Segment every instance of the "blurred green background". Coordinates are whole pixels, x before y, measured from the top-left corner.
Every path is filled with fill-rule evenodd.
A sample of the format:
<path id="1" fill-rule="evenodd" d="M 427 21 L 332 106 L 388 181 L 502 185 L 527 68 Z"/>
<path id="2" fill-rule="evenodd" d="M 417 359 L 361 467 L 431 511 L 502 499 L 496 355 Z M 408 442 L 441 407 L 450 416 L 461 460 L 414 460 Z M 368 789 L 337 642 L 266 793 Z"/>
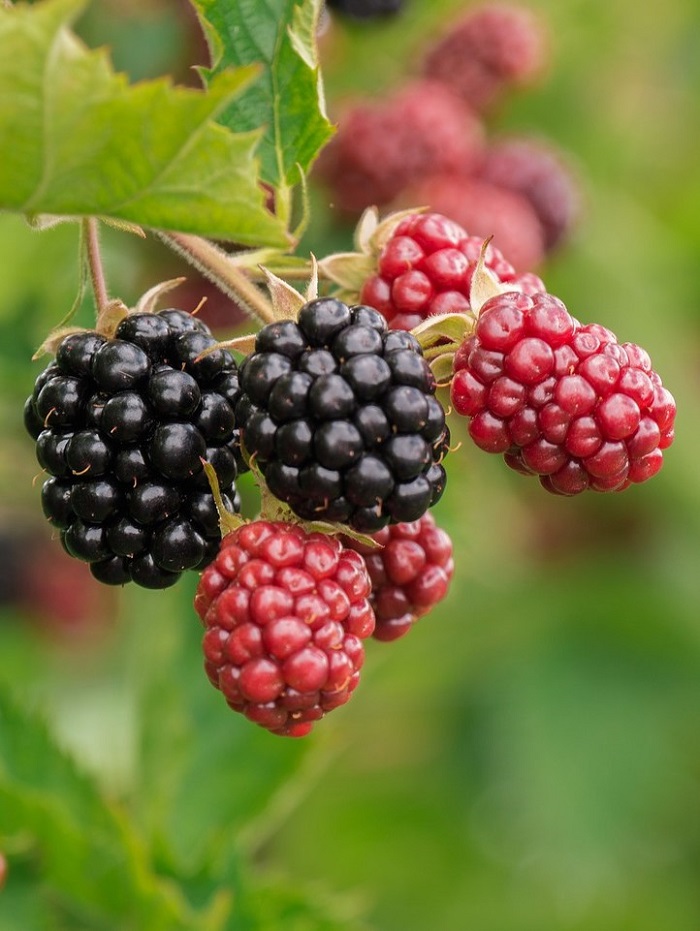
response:
<path id="1" fill-rule="evenodd" d="M 454 437 L 467 440 L 448 460 L 451 481 L 435 515 L 455 541 L 456 572 L 449 598 L 403 640 L 391 644 L 369 642 L 362 688 L 301 744 L 276 739 L 230 713 L 201 672 L 198 623 L 189 609 L 193 580 L 167 593 L 97 591 L 86 568 L 63 559 L 42 526 L 32 445 L 21 429 L 22 404 L 44 362 L 29 362 L 34 349 L 71 306 L 77 289 L 77 233 L 69 225 L 35 234 L 16 217 L 0 216 L 3 297 L 0 301 L 0 514 L 5 602 L 0 611 L 0 680 L 49 717 L 62 742 L 117 796 L 127 797 L 145 821 L 178 817 L 179 842 L 196 844 L 199 812 L 210 789 L 216 799 L 242 791 L 248 805 L 239 840 L 253 871 L 335 897 L 339 928 L 360 918 L 380 930 L 499 931 L 698 931 L 700 918 L 700 485 L 696 478 L 700 449 L 700 10 L 694 0 L 645 5 L 629 0 L 543 0 L 526 4 L 542 13 L 551 33 L 552 65 L 538 86 L 512 95 L 489 123 L 489 133 L 516 129 L 544 136 L 571 155 L 580 175 L 586 209 L 573 239 L 538 272 L 581 321 L 599 322 L 646 348 L 678 403 L 677 438 L 657 479 L 621 494 L 555 498 L 471 446 L 461 423 L 453 422 Z M 424 42 L 469 5 L 455 0 L 407 0 L 404 16 L 379 24 L 333 23 L 322 44 L 329 105 L 351 92 L 379 93 L 411 74 Z M 79 28 L 90 44 L 111 44 L 116 65 L 138 79 L 170 71 L 185 80 L 187 63 L 205 60 L 183 3 L 95 1 Z M 107 230 L 103 240 L 111 291 L 129 302 L 156 281 L 183 271 L 157 244 Z M 349 231 L 335 225 L 317 191 L 308 242 L 318 256 L 349 245 Z M 190 743 L 178 742 L 177 713 L 188 717 Z M 29 568 L 16 555 L 26 537 L 34 560 Z M 170 782 L 158 772 L 179 754 Z M 164 700 L 167 726 L 158 733 L 157 718 Z M 266 795 L 265 781 L 289 771 Z M 140 717 L 146 704 L 152 719 L 148 731 Z M 253 508 L 254 492 L 244 481 L 244 497 Z M 79 320 L 91 319 L 86 299 Z"/>

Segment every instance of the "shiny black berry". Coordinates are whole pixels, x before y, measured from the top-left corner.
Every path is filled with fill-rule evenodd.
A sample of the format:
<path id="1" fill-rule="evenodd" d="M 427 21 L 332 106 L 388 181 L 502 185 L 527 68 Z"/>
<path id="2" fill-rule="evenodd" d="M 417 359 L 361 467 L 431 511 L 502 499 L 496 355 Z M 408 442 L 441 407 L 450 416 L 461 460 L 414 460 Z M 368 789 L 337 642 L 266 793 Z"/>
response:
<path id="1" fill-rule="evenodd" d="M 198 384 L 194 377 L 186 372 L 166 365 L 161 365 L 151 373 L 146 390 L 146 395 L 154 411 L 163 416 L 170 418 L 187 417 L 196 411 L 201 399 L 201 392 Z"/>
<path id="2" fill-rule="evenodd" d="M 109 398 L 104 405 L 99 423 L 101 432 L 115 444 L 128 444 L 136 442 L 148 432 L 153 420 L 152 410 L 142 395 L 134 391 L 124 391 Z"/>
<path id="3" fill-rule="evenodd" d="M 42 431 L 37 438 L 35 450 L 37 459 L 42 468 L 52 476 L 67 476 L 71 471 L 66 460 L 66 451 L 73 434 L 69 433 L 65 434 L 57 433 L 47 429 Z"/>
<path id="4" fill-rule="evenodd" d="M 78 425 L 81 419 L 84 390 L 84 386 L 81 380 L 76 377 L 58 375 L 48 380 L 44 385 L 38 395 L 35 405 L 36 414 L 44 426 L 52 429 Z"/>
<path id="5" fill-rule="evenodd" d="M 360 20 L 369 20 L 379 17 L 396 14 L 401 10 L 404 0 L 325 0 L 328 7 L 350 18 Z"/>
<path id="6" fill-rule="evenodd" d="M 444 411 L 435 396 L 436 383 L 416 339 L 405 331 L 388 331 L 385 320 L 374 309 L 365 306 L 349 307 L 337 299 L 325 298 L 306 303 L 297 321 L 265 326 L 257 336 L 255 349 L 239 370 L 241 394 L 235 409 L 246 450 L 256 460 L 272 493 L 287 503 L 301 518 L 336 521 L 370 534 L 390 523 L 416 521 L 443 493 L 446 475 L 440 463 L 447 450 L 448 436 Z"/>
<path id="7" fill-rule="evenodd" d="M 207 460 L 216 472 L 225 505 L 233 511 L 241 507 L 234 480 L 246 467 L 241 454 L 235 408 L 240 398 L 238 371 L 230 352 L 217 348 L 211 333 L 205 325 L 183 311 L 171 309 L 158 314 L 134 313 L 122 319 L 113 338 L 90 332 L 72 333 L 61 342 L 55 359 L 38 377 L 24 409 L 25 428 L 36 444 L 37 460 L 47 475 L 41 491 L 41 506 L 48 521 L 59 530 L 65 550 L 90 565 L 93 576 L 106 584 L 119 585 L 132 581 L 147 588 L 163 588 L 175 583 L 183 570 L 204 568 L 215 556 L 221 537 L 217 510 L 202 461 Z"/>
<path id="8" fill-rule="evenodd" d="M 88 332 L 82 332 L 67 336 L 60 345 L 56 354 L 56 361 L 62 372 L 81 377 L 89 373 L 93 355 L 106 341 L 104 337 L 96 333 Z"/>
<path id="9" fill-rule="evenodd" d="M 179 481 L 186 480 L 202 470 L 201 460 L 206 452 L 206 444 L 202 435 L 193 424 L 184 422 L 160 423 L 153 432 L 148 448 L 148 454 L 153 467 L 167 478 Z"/>
<path id="10" fill-rule="evenodd" d="M 72 482 L 54 478 L 50 478 L 43 483 L 41 495 L 43 512 L 51 524 L 60 529 L 67 529 L 76 516 L 71 503 L 73 487 Z"/>
<path id="11" fill-rule="evenodd" d="M 143 350 L 153 362 L 162 362 L 166 355 L 169 342 L 172 336 L 172 331 L 164 314 L 139 313 L 130 315 L 119 324 L 115 334 L 116 338 L 133 344 Z"/>
<path id="12" fill-rule="evenodd" d="M 93 356 L 91 366 L 91 374 L 95 381 L 102 390 L 111 393 L 128 389 L 136 385 L 148 375 L 150 368 L 150 361 L 146 353 L 139 347 L 123 340 L 111 340 L 103 344 Z"/>

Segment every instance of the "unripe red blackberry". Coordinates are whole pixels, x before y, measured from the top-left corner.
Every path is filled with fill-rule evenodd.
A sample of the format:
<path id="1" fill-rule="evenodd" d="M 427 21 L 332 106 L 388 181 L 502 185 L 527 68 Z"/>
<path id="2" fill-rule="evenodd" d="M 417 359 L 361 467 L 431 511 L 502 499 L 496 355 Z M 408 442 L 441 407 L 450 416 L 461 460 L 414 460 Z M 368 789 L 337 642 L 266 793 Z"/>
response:
<path id="1" fill-rule="evenodd" d="M 469 432 L 476 445 L 487 452 L 502 453 L 508 466 L 526 475 L 537 474 L 544 488 L 553 493 L 572 496 L 585 490 L 618 491 L 651 478 L 662 466 L 663 450 L 672 443 L 676 404 L 652 366 L 648 354 L 634 343 L 619 344 L 611 330 L 596 324 L 580 326 L 557 297 L 544 293 L 530 295 L 507 293 L 489 299 L 482 307 L 473 335 L 461 346 L 455 357 L 451 396 L 455 411 L 470 418 Z"/>
<path id="2" fill-rule="evenodd" d="M 216 343 L 208 328 L 186 312 L 170 309 L 157 314 L 134 313 L 123 318 L 112 339 L 94 332 L 73 333 L 60 342 L 55 359 L 38 377 L 25 407 L 25 425 L 35 439 L 37 459 L 49 476 L 42 487 L 42 506 L 47 519 L 60 531 L 62 543 L 69 554 L 90 564 L 93 575 L 107 584 L 134 582 L 150 589 L 171 586 L 185 569 L 202 568 L 215 556 L 220 538 L 217 510 L 202 467 L 203 458 L 213 463 L 227 507 L 238 508 L 235 483 L 240 453 L 234 409 L 239 393 L 237 368 L 231 354 L 220 348 L 199 359 L 200 353 Z"/>
<path id="3" fill-rule="evenodd" d="M 436 382 L 417 341 L 411 334 L 387 330 L 386 320 L 374 309 L 362 305 L 350 307 L 335 298 L 313 300 L 302 307 L 297 322 L 287 321 L 266 326 L 256 335 L 256 350 L 244 360 L 240 370 L 241 397 L 235 410 L 244 446 L 261 471 L 271 492 L 304 520 L 323 520 L 344 524 L 369 534 L 392 522 L 416 520 L 441 497 L 447 479 L 441 462 L 447 450 L 448 436 L 443 409 L 435 396 Z"/>
<path id="4" fill-rule="evenodd" d="M 427 53 L 424 64 L 424 73 L 429 77 L 443 82 L 457 93 L 474 109 L 481 112 L 493 107 L 513 87 L 530 83 L 540 74 L 547 60 L 547 38 L 541 21 L 529 9 L 505 3 L 486 3 L 472 9 L 440 38 Z"/>
<path id="5" fill-rule="evenodd" d="M 428 315 L 466 312 L 470 310 L 471 285 L 483 244 L 483 238 L 468 234 L 460 224 L 439 213 L 414 213 L 401 220 L 379 254 L 376 273 L 367 279 L 360 290 L 359 299 L 379 310 L 388 321 L 390 328 L 409 330 L 420 324 Z M 498 248 L 489 244 L 484 253 L 484 264 L 499 280 L 516 290 L 531 291 L 545 288 L 540 279 L 531 274 L 519 275 Z"/>
<path id="6" fill-rule="evenodd" d="M 580 195 L 574 175 L 561 154 L 548 142 L 514 136 L 496 141 L 488 147 L 478 173 L 480 178 L 498 187 L 507 189 L 527 199 L 535 211 L 544 232 L 544 247 L 548 253 L 567 238 L 578 218 L 580 211 Z M 509 255 L 507 247 L 503 244 L 504 251 Z"/>
<path id="7" fill-rule="evenodd" d="M 374 610 L 376 621 L 373 637 L 381 641 L 390 641 L 404 636 L 418 619 L 426 614 L 446 596 L 454 572 L 453 549 L 449 535 L 437 526 L 431 513 L 427 513 L 417 521 L 392 525 L 373 535 L 373 539 L 382 546 L 378 550 L 351 538 L 344 539 L 345 545 L 364 555 L 372 586 L 370 602 Z"/>
<path id="8" fill-rule="evenodd" d="M 364 658 L 363 640 L 372 634 L 375 622 L 369 601 L 370 581 L 363 558 L 336 539 L 320 533 L 308 533 L 298 525 L 260 520 L 245 525 L 225 536 L 215 561 L 202 573 L 194 605 L 206 628 L 204 643 L 205 669 L 212 684 L 223 692 L 229 706 L 273 733 L 284 736 L 303 736 L 328 712 L 347 702 L 358 683 Z"/>
<path id="9" fill-rule="evenodd" d="M 400 203 L 412 204 L 429 204 L 433 211 L 447 216 L 480 240 L 493 237 L 493 243 L 517 271 L 527 271 L 540 265 L 545 255 L 544 230 L 534 207 L 525 196 L 477 177 L 458 174 L 440 173 L 426 176 L 402 194 Z"/>
<path id="10" fill-rule="evenodd" d="M 444 85 L 431 81 L 416 81 L 400 88 L 379 102 L 361 103 L 347 108 L 340 117 L 338 132 L 322 152 L 317 165 L 318 176 L 329 187 L 334 208 L 352 216 L 357 215 L 367 207 L 384 205 L 393 201 L 403 189 L 416 182 L 427 172 L 469 170 L 479 162 L 484 148 L 484 132 L 481 122 L 469 108 Z"/>

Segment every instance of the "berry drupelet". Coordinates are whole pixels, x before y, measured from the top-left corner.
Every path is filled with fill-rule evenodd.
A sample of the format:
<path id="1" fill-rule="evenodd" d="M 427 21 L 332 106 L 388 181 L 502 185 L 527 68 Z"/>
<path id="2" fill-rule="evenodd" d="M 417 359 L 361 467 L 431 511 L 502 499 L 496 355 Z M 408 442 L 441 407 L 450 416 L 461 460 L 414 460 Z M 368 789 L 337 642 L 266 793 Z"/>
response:
<path id="1" fill-rule="evenodd" d="M 508 466 L 526 475 L 538 475 L 544 488 L 555 494 L 574 495 L 589 489 L 601 492 L 620 491 L 650 478 L 662 467 L 664 449 L 673 443 L 676 403 L 653 369 L 647 352 L 632 342 L 620 344 L 610 330 L 597 324 L 583 326 L 570 315 L 561 300 L 547 293 L 528 295 L 510 292 L 491 298 L 483 306 L 473 334 L 460 348 L 455 357 L 451 396 L 455 412 L 469 417 L 469 432 L 476 445 L 487 452 L 502 453 Z"/>
<path id="2" fill-rule="evenodd" d="M 55 359 L 37 378 L 33 393 L 25 405 L 25 426 L 36 441 L 37 460 L 49 476 L 42 486 L 42 504 L 46 517 L 59 530 L 64 547 L 73 556 L 89 563 L 93 575 L 102 582 L 119 585 L 131 581 L 151 589 L 173 585 L 183 570 L 203 568 L 216 554 L 220 537 L 217 510 L 201 463 L 204 458 L 215 467 L 226 505 L 234 510 L 238 505 L 234 481 L 240 464 L 234 409 L 239 393 L 237 368 L 231 354 L 218 348 L 200 359 L 200 354 L 216 343 L 208 328 L 185 311 L 170 309 L 157 314 L 135 313 L 124 318 L 111 339 L 94 332 L 73 333 L 60 342 Z"/>
<path id="3" fill-rule="evenodd" d="M 338 538 L 306 531 L 296 524 L 260 520 L 244 525 L 224 537 L 216 560 L 202 573 L 194 605 L 206 628 L 203 645 L 206 672 L 213 685 L 222 691 L 230 707 L 277 735 L 298 737 L 306 735 L 323 715 L 347 702 L 358 683 L 364 658 L 363 640 L 374 632 L 374 615 L 369 602 L 370 581 L 363 558 L 358 553 L 344 547 Z"/>
<path id="4" fill-rule="evenodd" d="M 449 442 L 444 411 L 435 396 L 436 382 L 417 341 L 409 332 L 389 331 L 385 320 L 376 310 L 362 305 L 349 307 L 338 299 L 322 298 L 305 304 L 297 320 L 270 324 L 258 332 L 254 352 L 245 359 L 240 368 L 241 397 L 235 409 L 245 450 L 257 463 L 271 492 L 303 519 L 337 522 L 369 534 L 390 523 L 417 520 L 443 493 L 446 477 L 441 463 Z"/>

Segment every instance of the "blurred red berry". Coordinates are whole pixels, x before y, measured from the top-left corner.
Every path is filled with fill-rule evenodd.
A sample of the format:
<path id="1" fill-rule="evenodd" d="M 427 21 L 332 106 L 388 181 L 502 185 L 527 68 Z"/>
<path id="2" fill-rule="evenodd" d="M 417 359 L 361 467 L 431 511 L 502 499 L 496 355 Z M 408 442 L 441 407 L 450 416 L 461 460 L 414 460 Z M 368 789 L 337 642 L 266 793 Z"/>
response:
<path id="1" fill-rule="evenodd" d="M 529 9 L 505 3 L 487 3 L 471 10 L 456 23 L 451 25 L 426 54 L 423 72 L 429 77 L 443 82 L 455 91 L 475 110 L 482 112 L 494 106 L 511 87 L 529 84 L 542 72 L 548 58 L 547 35 L 541 20 Z"/>
<path id="2" fill-rule="evenodd" d="M 360 103 L 350 107 L 341 115 L 337 134 L 322 152 L 317 165 L 317 174 L 329 187 L 333 206 L 344 213 L 356 215 L 369 206 L 381 206 L 392 202 L 405 187 L 417 181 L 428 171 L 471 170 L 480 160 L 484 145 L 484 131 L 478 116 L 445 86 L 437 82 L 421 80 L 402 86 L 380 101 Z"/>
<path id="3" fill-rule="evenodd" d="M 565 161 L 563 155 L 547 142 L 520 137 L 511 137 L 496 141 L 487 148 L 479 176 L 486 181 L 520 195 L 530 202 L 544 230 L 544 248 L 549 252 L 567 238 L 578 218 L 580 211 L 580 193 L 572 171 Z"/>

